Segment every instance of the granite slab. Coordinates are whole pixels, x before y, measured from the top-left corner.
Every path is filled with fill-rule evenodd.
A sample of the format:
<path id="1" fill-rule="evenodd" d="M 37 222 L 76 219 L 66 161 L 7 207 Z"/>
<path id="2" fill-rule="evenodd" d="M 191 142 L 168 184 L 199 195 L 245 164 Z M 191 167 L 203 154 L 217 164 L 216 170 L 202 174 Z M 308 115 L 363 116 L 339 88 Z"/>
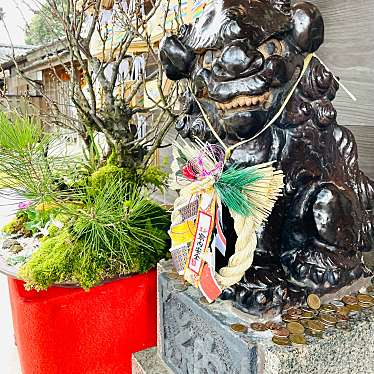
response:
<path id="1" fill-rule="evenodd" d="M 251 317 L 233 308 L 230 302 L 219 300 L 212 304 L 206 304 L 201 298 L 200 292 L 191 286 L 181 292 L 180 282 L 168 276 L 170 264 L 164 262 L 159 266 L 158 285 L 158 300 L 159 304 L 158 319 L 158 345 L 157 354 L 163 361 L 153 361 L 177 374 L 201 374 L 205 373 L 226 374 L 309 374 L 313 373 L 346 374 L 374 374 L 374 309 L 367 309 L 351 318 L 348 331 L 333 329 L 327 330 L 322 339 L 307 336 L 307 345 L 298 347 L 282 347 L 274 345 L 271 340 L 272 336 L 270 332 L 258 333 L 249 328 L 247 333 L 235 333 L 229 326 L 234 323 L 240 323 L 249 326 L 252 321 L 259 321 L 258 317 Z M 145 373 L 159 373 L 148 369 Z"/>

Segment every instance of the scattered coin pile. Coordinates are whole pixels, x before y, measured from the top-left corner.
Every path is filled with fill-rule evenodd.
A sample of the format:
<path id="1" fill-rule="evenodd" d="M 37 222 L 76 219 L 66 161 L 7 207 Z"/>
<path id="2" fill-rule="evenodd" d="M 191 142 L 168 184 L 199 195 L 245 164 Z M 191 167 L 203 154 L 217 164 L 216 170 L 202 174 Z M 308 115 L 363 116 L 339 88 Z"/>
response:
<path id="1" fill-rule="evenodd" d="M 364 313 L 374 306 L 374 287 L 370 286 L 366 289 L 366 293 L 359 293 L 355 295 L 346 295 L 340 300 L 335 300 L 328 304 L 322 304 L 320 298 L 314 294 L 310 294 L 307 299 L 307 305 L 297 308 L 291 308 L 285 311 L 281 316 L 282 322 L 270 321 L 266 323 L 253 322 L 250 326 L 253 331 L 260 332 L 271 331 L 273 335 L 272 340 L 274 344 L 282 346 L 302 346 L 307 344 L 307 336 L 312 336 L 318 338 L 323 338 L 325 331 L 329 329 L 350 330 L 350 326 L 348 322 L 351 318 L 360 313 Z M 248 330 L 246 326 L 239 324 L 231 325 L 233 331 L 242 333 Z"/>
<path id="2" fill-rule="evenodd" d="M 260 332 L 264 332 L 271 331 L 273 335 L 272 340 L 274 344 L 282 346 L 301 346 L 307 344 L 306 336 L 310 336 L 318 338 L 323 338 L 325 331 L 329 329 L 350 330 L 350 326 L 348 322 L 356 315 L 360 313 L 373 313 L 369 310 L 374 307 L 374 277 L 372 280 L 373 285 L 367 287 L 366 293 L 360 293 L 353 295 L 346 295 L 339 300 L 334 300 L 327 304 L 322 304 L 320 298 L 314 294 L 310 294 L 307 299 L 307 305 L 298 308 L 294 307 L 284 311 L 281 317 L 282 322 L 270 321 L 264 323 L 254 322 L 249 326 L 253 331 Z M 183 277 L 174 272 L 166 273 L 170 280 L 178 281 L 174 286 L 174 290 L 180 293 L 188 289 L 187 285 Z M 248 333 L 248 327 L 239 323 L 230 325 L 232 331 L 238 333 Z M 200 304 L 207 304 L 206 300 L 203 296 L 200 300 Z"/>

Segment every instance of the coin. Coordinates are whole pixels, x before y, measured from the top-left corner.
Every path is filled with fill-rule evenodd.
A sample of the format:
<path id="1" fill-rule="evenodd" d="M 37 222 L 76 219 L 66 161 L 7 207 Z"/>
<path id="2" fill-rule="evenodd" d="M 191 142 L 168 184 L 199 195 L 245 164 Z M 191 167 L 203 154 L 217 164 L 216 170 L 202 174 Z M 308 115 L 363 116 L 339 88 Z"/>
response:
<path id="1" fill-rule="evenodd" d="M 321 304 L 320 298 L 316 295 L 314 294 L 310 294 L 307 299 L 307 303 L 309 307 L 315 310 L 318 310 L 320 308 Z"/>
<path id="2" fill-rule="evenodd" d="M 291 308 L 287 310 L 286 309 L 285 314 L 292 315 L 302 315 L 303 311 L 300 309 L 295 308 Z"/>
<path id="3" fill-rule="evenodd" d="M 351 329 L 348 323 L 346 322 L 338 322 L 335 327 L 340 330 L 350 331 Z"/>
<path id="4" fill-rule="evenodd" d="M 349 317 L 347 315 L 339 314 L 341 313 L 336 313 L 333 315 L 336 319 L 337 318 L 338 321 L 349 321 Z"/>
<path id="5" fill-rule="evenodd" d="M 345 305 L 342 301 L 336 300 L 334 300 L 329 303 L 333 305 L 336 307 L 344 307 Z"/>
<path id="6" fill-rule="evenodd" d="M 347 305 L 356 305 L 358 302 L 357 298 L 355 296 L 349 295 L 347 295 L 342 298 L 342 302 L 343 302 Z"/>
<path id="7" fill-rule="evenodd" d="M 285 338 L 283 337 L 273 336 L 272 340 L 274 344 L 284 346 L 288 346 L 290 343 L 288 338 L 287 337 Z"/>
<path id="8" fill-rule="evenodd" d="M 283 321 L 287 323 L 287 322 L 291 322 L 299 319 L 299 316 L 293 315 L 283 314 L 282 317 L 281 317 Z"/>
<path id="9" fill-rule="evenodd" d="M 232 331 L 239 333 L 245 333 L 249 330 L 248 329 L 245 325 L 237 323 L 235 324 L 231 324 L 230 327 Z"/>
<path id="10" fill-rule="evenodd" d="M 295 334 L 297 335 L 302 334 L 304 333 L 304 329 L 303 325 L 297 322 L 291 322 L 287 324 L 287 329 L 289 330 L 290 334 Z"/>
<path id="11" fill-rule="evenodd" d="M 321 322 L 327 325 L 335 325 L 338 321 L 335 317 L 330 314 L 322 313 L 319 316 Z"/>
<path id="12" fill-rule="evenodd" d="M 329 313 L 334 313 L 337 309 L 334 305 L 330 304 L 322 304 L 320 308 L 319 309 L 320 312 Z"/>
<path id="13" fill-rule="evenodd" d="M 166 275 L 169 279 L 174 280 L 180 279 L 180 276 L 175 272 L 167 272 Z"/>
<path id="14" fill-rule="evenodd" d="M 307 326 L 309 329 L 315 332 L 321 332 L 325 330 L 325 326 L 320 321 L 316 320 L 310 320 L 309 322 L 308 320 Z"/>
<path id="15" fill-rule="evenodd" d="M 345 307 L 338 307 L 337 309 L 337 313 L 342 314 L 340 315 L 345 315 L 345 316 L 349 314 L 350 310 L 349 307 L 343 306 Z"/>
<path id="16" fill-rule="evenodd" d="M 267 324 L 259 323 L 255 322 L 257 323 L 252 323 L 250 326 L 252 330 L 259 332 L 262 332 L 268 330 L 267 326 L 265 325 Z"/>
<path id="17" fill-rule="evenodd" d="M 300 319 L 299 323 L 303 325 L 305 327 L 303 328 L 307 328 L 308 326 L 308 321 L 309 323 L 310 319 Z"/>
<path id="18" fill-rule="evenodd" d="M 349 305 L 347 306 L 349 310 L 350 315 L 351 314 L 355 314 L 359 313 L 362 309 L 362 307 L 360 305 L 356 304 L 354 305 Z"/>
<path id="19" fill-rule="evenodd" d="M 303 319 L 313 319 L 315 316 L 315 314 L 311 312 L 303 312 L 303 315 L 300 317 Z"/>
<path id="20" fill-rule="evenodd" d="M 174 290 L 178 292 L 183 292 L 187 290 L 189 288 L 184 284 L 178 284 L 174 285 Z"/>
<path id="21" fill-rule="evenodd" d="M 359 294 L 357 297 L 357 299 L 359 303 L 363 303 L 374 304 L 374 298 L 372 296 L 365 294 Z"/>
<path id="22" fill-rule="evenodd" d="M 290 341 L 292 345 L 304 345 L 306 344 L 306 340 L 304 335 L 300 334 L 291 334 L 289 338 Z"/>
<path id="23" fill-rule="evenodd" d="M 364 303 L 359 302 L 359 303 L 358 305 L 363 308 L 372 308 L 374 305 L 374 304 Z"/>
<path id="24" fill-rule="evenodd" d="M 282 327 L 283 326 L 278 323 L 276 323 L 272 321 L 267 321 L 269 322 L 266 322 L 265 326 L 270 330 L 274 330 L 282 328 Z"/>
<path id="25" fill-rule="evenodd" d="M 275 330 L 273 330 L 273 335 L 277 337 L 287 338 L 288 337 L 290 333 L 288 329 L 283 327 L 280 328 Z"/>

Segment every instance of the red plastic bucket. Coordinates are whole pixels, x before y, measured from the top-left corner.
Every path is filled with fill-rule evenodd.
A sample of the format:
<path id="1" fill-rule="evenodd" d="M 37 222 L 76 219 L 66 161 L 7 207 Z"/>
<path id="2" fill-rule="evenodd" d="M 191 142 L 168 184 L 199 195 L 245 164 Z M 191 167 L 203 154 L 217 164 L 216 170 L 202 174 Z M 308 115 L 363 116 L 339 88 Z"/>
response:
<path id="1" fill-rule="evenodd" d="M 87 292 L 79 288 L 69 288 L 53 287 L 43 292 L 25 291 L 23 281 L 8 278 L 15 334 L 23 374 L 131 374 L 131 354 L 156 345 L 156 271 L 152 270 L 148 273 L 110 282 L 94 288 Z"/>

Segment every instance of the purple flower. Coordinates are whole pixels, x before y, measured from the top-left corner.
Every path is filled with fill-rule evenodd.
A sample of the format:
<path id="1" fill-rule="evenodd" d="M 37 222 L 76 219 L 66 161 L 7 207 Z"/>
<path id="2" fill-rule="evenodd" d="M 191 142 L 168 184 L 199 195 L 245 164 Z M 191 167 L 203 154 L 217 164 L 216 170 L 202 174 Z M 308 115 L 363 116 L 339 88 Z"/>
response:
<path id="1" fill-rule="evenodd" d="M 27 209 L 31 204 L 32 206 L 32 201 L 30 200 L 26 201 L 24 201 L 18 204 L 18 208 L 21 209 Z"/>

